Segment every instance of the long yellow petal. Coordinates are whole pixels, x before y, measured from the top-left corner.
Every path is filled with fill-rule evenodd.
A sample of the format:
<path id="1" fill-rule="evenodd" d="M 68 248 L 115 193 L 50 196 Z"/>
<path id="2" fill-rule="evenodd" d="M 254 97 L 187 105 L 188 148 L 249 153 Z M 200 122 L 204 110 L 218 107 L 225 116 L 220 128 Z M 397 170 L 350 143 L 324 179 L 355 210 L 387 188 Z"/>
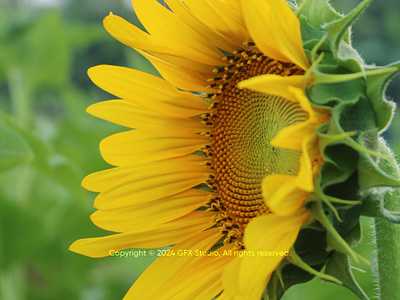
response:
<path id="1" fill-rule="evenodd" d="M 84 188 L 90 191 L 97 192 L 101 192 L 112 186 L 116 184 L 120 181 L 124 179 L 135 171 L 135 169 L 131 167 L 117 167 L 92 173 L 86 176 L 83 180 L 81 184 Z"/>
<path id="2" fill-rule="evenodd" d="M 247 40 L 251 36 L 247 30 L 241 11 L 236 9 L 229 5 L 224 1 L 219 1 L 207 0 L 208 3 L 213 10 L 218 14 L 219 18 L 222 22 L 218 22 L 216 29 L 222 33 L 226 36 L 232 38 L 232 40 L 236 41 L 237 45 L 243 45 L 243 41 Z M 225 27 L 223 23 L 227 25 Z"/>
<path id="3" fill-rule="evenodd" d="M 225 289 L 221 294 L 221 295 L 218 296 L 217 300 L 238 300 L 241 298 L 236 298 L 233 296 L 229 295 L 226 291 Z"/>
<path id="4" fill-rule="evenodd" d="M 165 2 L 172 11 L 181 18 L 184 22 L 195 30 L 210 42 L 218 48 L 227 51 L 232 52 L 237 49 L 237 45 L 231 42 L 224 36 L 219 32 L 215 30 L 215 28 L 208 26 L 200 21 L 198 16 L 195 16 L 193 11 L 188 9 L 187 5 L 180 0 L 166 0 Z"/>
<path id="5" fill-rule="evenodd" d="M 134 203 L 142 203 L 166 197 L 183 191 L 205 182 L 209 177 L 212 172 L 203 165 L 205 158 L 195 155 L 191 155 L 186 157 L 171 159 L 164 161 L 149 163 L 143 166 L 137 167 L 135 171 L 114 185 L 103 191 L 96 197 L 94 206 L 99 209 L 111 209 L 131 205 Z"/>
<path id="6" fill-rule="evenodd" d="M 292 216 L 278 216 L 274 214 L 268 214 L 252 219 L 249 223 L 245 230 L 244 238 L 244 242 L 246 249 L 256 251 L 273 250 L 277 251 L 282 250 L 291 250 L 292 245 L 285 246 L 280 244 L 282 242 L 281 237 L 288 233 L 295 231 L 299 232 L 299 228 L 312 216 L 304 209 L 298 211 L 298 213 Z"/>
<path id="7" fill-rule="evenodd" d="M 165 290 L 164 286 L 168 286 L 169 282 L 174 282 L 173 279 L 192 264 L 201 258 L 200 257 L 192 256 L 186 251 L 194 250 L 207 251 L 218 242 L 221 237 L 220 231 L 217 227 L 200 233 L 185 240 L 180 242 L 170 249 L 170 253 L 178 254 L 178 250 L 181 255 L 159 257 L 153 264 L 148 267 L 131 288 L 126 295 L 124 299 L 126 300 L 135 299 L 152 299 L 159 300 L 172 298 L 165 298 L 163 294 Z"/>
<path id="8" fill-rule="evenodd" d="M 193 134 L 190 138 L 186 134 L 180 135 L 179 132 L 172 134 L 158 134 L 137 130 L 133 130 L 115 134 L 102 140 L 100 144 L 100 150 L 103 157 L 109 164 L 117 166 L 141 164 L 145 162 L 158 161 L 175 157 L 185 156 L 198 150 L 210 143 L 209 138 Z"/>
<path id="9" fill-rule="evenodd" d="M 241 16 L 233 8 L 229 6 L 223 1 L 207 1 L 185 0 L 184 3 L 202 23 L 206 24 L 208 27 L 213 28 L 225 36 L 239 47 L 242 46 L 243 42 L 248 38 L 248 34 Z M 228 48 L 223 50 L 229 50 Z"/>
<path id="10" fill-rule="evenodd" d="M 259 300 L 267 284 L 271 274 L 276 268 L 284 257 L 284 254 L 291 249 L 296 239 L 301 226 L 305 220 L 306 212 L 296 216 L 286 217 L 282 217 L 271 214 L 261 216 L 253 219 L 246 228 L 244 238 L 245 247 L 247 251 L 251 251 L 251 255 L 240 258 L 238 257 L 226 267 L 224 274 L 223 280 L 226 293 L 235 299 Z M 277 251 L 269 255 L 268 251 Z"/>
<path id="11" fill-rule="evenodd" d="M 152 36 L 133 25 L 122 18 L 115 15 L 111 14 L 105 18 L 103 23 L 105 28 L 114 38 L 127 45 L 137 50 L 142 50 L 155 56 L 164 61 L 193 70 L 203 72 L 209 72 L 211 77 L 212 66 L 202 63 L 194 61 L 191 59 L 176 55 L 176 51 L 172 48 L 158 43 L 152 38 Z"/>
<path id="12" fill-rule="evenodd" d="M 163 45 L 156 42 L 152 37 L 152 36 L 120 17 L 111 13 L 103 20 L 103 24 L 105 28 L 114 38 L 127 45 L 134 48 L 138 48 L 147 51 L 151 51 L 166 52 L 166 47 Z"/>
<path id="13" fill-rule="evenodd" d="M 169 222 L 193 211 L 202 205 L 207 200 L 207 196 L 211 193 L 199 190 L 191 189 L 181 193 L 152 201 L 137 204 L 135 203 L 129 206 L 108 210 L 99 210 L 92 214 L 91 217 L 92 222 L 97 226 L 106 230 L 117 232 L 127 232 L 135 230 L 139 228 L 151 228 L 163 223 Z"/>
<path id="14" fill-rule="evenodd" d="M 132 0 L 133 6 L 138 17 L 142 24 L 155 40 L 163 44 L 174 48 L 176 52 L 180 56 L 190 58 L 196 61 L 212 65 L 218 65 L 221 60 L 221 54 L 218 49 L 192 28 L 184 22 L 175 14 L 154 0 L 149 0 L 145 1 L 141 0 Z"/>
<path id="15" fill-rule="evenodd" d="M 178 91 L 168 82 L 158 77 L 133 69 L 122 67 L 104 65 L 100 65 L 89 69 L 88 74 L 92 81 L 101 88 L 110 93 L 120 98 L 128 100 L 147 108 L 161 113 L 176 117 L 183 117 L 194 116 L 202 113 L 208 109 L 208 104 L 191 93 Z"/>
<path id="16" fill-rule="evenodd" d="M 246 88 L 257 91 L 265 93 L 272 95 L 276 95 L 295 102 L 300 102 L 293 93 L 288 90 L 289 86 L 297 87 L 301 88 L 303 84 L 304 79 L 304 75 L 296 75 L 284 77 L 278 75 L 270 74 L 266 74 L 251 78 L 247 80 L 241 81 L 238 85 L 239 88 Z"/>
<path id="17" fill-rule="evenodd" d="M 303 49 L 302 40 L 300 30 L 300 22 L 287 3 L 283 0 L 268 1 L 264 0 L 256 0 L 252 1 L 242 0 L 243 15 L 248 29 L 257 46 L 263 53 L 269 57 L 285 62 L 293 63 L 300 67 L 304 70 L 308 70 L 309 64 Z"/>
<path id="18" fill-rule="evenodd" d="M 196 300 L 211 299 L 221 292 L 223 288 L 222 279 L 222 274 L 228 262 L 232 261 L 233 257 L 223 255 L 224 251 L 228 251 L 232 249 L 233 245 L 228 245 L 221 248 L 216 251 L 212 252 L 212 256 L 202 256 L 188 267 L 172 280 L 170 280 L 170 284 L 166 286 L 166 290 L 164 294 L 165 299 L 194 299 Z M 194 250 L 192 254 L 195 256 L 205 252 L 203 252 Z"/>
<path id="19" fill-rule="evenodd" d="M 183 217 L 150 229 L 144 228 L 139 228 L 133 232 L 129 232 L 96 238 L 81 239 L 76 241 L 70 246 L 69 250 L 90 257 L 103 257 L 111 255 L 119 251 L 129 248 L 158 248 L 168 246 L 179 242 L 208 228 L 212 225 L 210 222 L 212 216 L 206 212 L 193 212 Z"/>
<path id="20" fill-rule="evenodd" d="M 158 58 L 150 54 L 143 51 L 139 51 L 142 55 L 146 57 L 158 71 L 164 79 L 171 83 L 175 86 L 183 90 L 191 91 L 204 92 L 214 92 L 211 90 L 207 90 L 206 88 L 209 84 L 206 80 L 209 78 L 209 74 L 205 74 L 198 72 L 169 63 Z"/>
<path id="21" fill-rule="evenodd" d="M 186 131 L 189 138 L 195 133 L 207 131 L 207 127 L 201 123 L 199 117 L 177 118 L 167 117 L 161 114 L 147 109 L 125 100 L 111 100 L 93 104 L 87 108 L 87 112 L 97 117 L 126 127 L 140 129 L 157 133 L 169 133 L 179 131 L 183 136 Z"/>

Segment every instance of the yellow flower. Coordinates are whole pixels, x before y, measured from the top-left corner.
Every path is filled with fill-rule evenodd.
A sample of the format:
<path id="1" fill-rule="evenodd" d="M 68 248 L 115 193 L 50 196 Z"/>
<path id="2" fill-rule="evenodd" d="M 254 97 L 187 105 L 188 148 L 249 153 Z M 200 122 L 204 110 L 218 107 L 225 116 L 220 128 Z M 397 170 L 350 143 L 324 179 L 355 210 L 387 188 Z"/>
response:
<path id="1" fill-rule="evenodd" d="M 136 70 L 112 66 L 98 66 L 89 70 L 89 75 L 95 84 L 121 99 L 98 103 L 88 108 L 88 112 L 103 119 L 134 129 L 108 137 L 101 142 L 100 149 L 105 161 L 117 167 L 87 176 L 82 183 L 85 188 L 100 193 L 95 200 L 96 211 L 90 219 L 98 226 L 119 234 L 104 237 L 78 240 L 70 247 L 72 251 L 93 257 L 107 256 L 110 252 L 130 248 L 156 248 L 174 245 L 167 253 L 171 255 L 159 257 L 141 276 L 126 295 L 126 299 L 210 299 L 220 294 L 218 299 L 260 299 L 271 275 L 292 248 L 300 229 L 312 216 L 303 208 L 307 195 L 314 190 L 314 180 L 322 163 L 315 130 L 330 118 L 326 112 L 311 106 L 303 90 L 306 79 L 305 73 L 310 66 L 303 48 L 299 20 L 284 0 L 225 1 L 205 0 L 167 0 L 168 10 L 155 0 L 133 0 L 134 9 L 148 34 L 111 13 L 104 21 L 105 27 L 113 37 L 142 53 L 158 69 L 163 79 Z"/>

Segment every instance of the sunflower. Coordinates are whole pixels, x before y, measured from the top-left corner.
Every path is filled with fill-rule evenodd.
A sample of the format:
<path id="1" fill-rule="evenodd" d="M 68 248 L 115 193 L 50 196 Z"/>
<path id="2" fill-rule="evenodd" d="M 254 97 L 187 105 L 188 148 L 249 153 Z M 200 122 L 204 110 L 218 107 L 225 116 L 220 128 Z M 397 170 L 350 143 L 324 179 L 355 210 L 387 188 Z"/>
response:
<path id="1" fill-rule="evenodd" d="M 70 247 L 72 251 L 92 257 L 109 256 L 111 250 L 118 251 L 128 248 L 148 249 L 172 246 L 146 270 L 127 293 L 127 299 L 261 299 L 273 273 L 279 277 L 281 268 L 290 262 L 314 274 L 319 272 L 305 264 L 293 247 L 298 239 L 300 230 L 311 224 L 325 224 L 306 204 L 321 193 L 320 173 L 325 164 L 321 136 L 332 126 L 331 105 L 317 104 L 310 100 L 311 88 L 317 81 L 315 66 L 322 62 L 316 58 L 322 42 L 310 48 L 305 47 L 300 15 L 303 8 L 282 0 L 219 0 L 165 0 L 168 8 L 153 0 L 132 0 L 134 8 L 147 33 L 112 13 L 104 19 L 104 26 L 113 37 L 138 51 L 156 67 L 162 78 L 128 68 L 102 65 L 90 69 L 88 73 L 94 84 L 119 98 L 91 105 L 87 111 L 95 116 L 132 129 L 106 138 L 99 144 L 102 156 L 113 168 L 88 175 L 81 184 L 87 189 L 99 193 L 93 205 L 98 209 L 90 218 L 100 228 L 118 233 L 110 236 L 78 240 Z M 330 140 L 351 139 L 351 131 Z"/>

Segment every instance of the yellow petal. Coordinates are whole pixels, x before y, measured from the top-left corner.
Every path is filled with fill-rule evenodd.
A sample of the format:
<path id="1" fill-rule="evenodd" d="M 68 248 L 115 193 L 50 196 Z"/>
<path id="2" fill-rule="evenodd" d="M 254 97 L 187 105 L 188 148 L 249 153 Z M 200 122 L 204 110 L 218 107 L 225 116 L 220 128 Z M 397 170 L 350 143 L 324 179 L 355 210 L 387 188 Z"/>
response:
<path id="1" fill-rule="evenodd" d="M 301 150 L 303 141 L 307 136 L 313 135 L 317 128 L 314 123 L 309 121 L 304 121 L 306 122 L 302 122 L 292 125 L 286 127 L 281 129 L 276 136 L 272 139 L 270 143 L 272 146 L 290 149 L 297 150 Z"/>
<path id="2" fill-rule="evenodd" d="M 226 267 L 223 279 L 225 290 L 227 294 L 238 299 L 259 300 L 267 284 L 271 274 L 276 268 L 284 257 L 286 251 L 291 249 L 298 235 L 298 233 L 305 219 L 306 213 L 301 214 L 289 217 L 283 217 L 270 214 L 254 218 L 248 225 L 245 230 L 244 239 L 246 250 L 251 252 L 255 256 L 245 256 L 241 258 L 238 257 Z M 268 256 L 268 251 L 276 251 L 275 254 Z"/>
<path id="3" fill-rule="evenodd" d="M 170 63 L 193 70 L 204 72 L 211 72 L 213 67 L 206 64 L 194 61 L 192 59 L 183 57 L 175 54 L 176 51 L 164 45 L 158 44 L 152 37 L 152 36 L 126 21 L 122 17 L 111 14 L 104 19 L 104 26 L 109 33 L 116 39 L 125 44 L 137 50 L 142 50 Z"/>
<path id="4" fill-rule="evenodd" d="M 208 104 L 191 93 L 178 91 L 168 82 L 158 77 L 137 70 L 121 67 L 104 65 L 100 65 L 89 69 L 88 74 L 92 81 L 101 88 L 110 93 L 120 98 L 129 100 L 141 106 L 154 111 L 176 117 L 187 117 L 197 115 L 207 111 L 209 104 Z"/>
<path id="5" fill-rule="evenodd" d="M 195 133 L 207 131 L 207 127 L 201 123 L 199 117 L 177 118 L 167 117 L 161 114 L 147 109 L 125 100 L 111 100 L 93 104 L 87 108 L 87 112 L 99 118 L 124 126 L 132 128 L 141 129 L 158 133 L 169 133 L 179 131 L 182 136 L 187 132 L 187 137 L 190 138 L 194 132 Z"/>
<path id="6" fill-rule="evenodd" d="M 315 131 L 320 125 L 315 116 L 314 111 L 308 99 L 301 88 L 296 88 L 293 86 L 289 86 L 287 89 L 294 99 L 299 103 L 302 109 L 308 113 L 308 120 L 292 125 L 286 127 L 280 130 L 278 134 L 275 136 L 270 144 L 276 147 L 281 147 L 296 150 L 301 150 L 303 146 L 303 140 L 307 137 L 314 134 Z"/>
<path id="7" fill-rule="evenodd" d="M 314 118 L 314 111 L 309 100 L 306 96 L 301 86 L 300 86 L 291 85 L 287 88 L 289 92 L 293 94 L 293 95 L 304 111 L 306 111 L 309 115 L 311 120 L 312 119 Z"/>
<path id="8" fill-rule="evenodd" d="M 191 91 L 204 92 L 214 92 L 205 88 L 210 84 L 207 81 L 210 75 L 194 71 L 193 70 L 175 65 L 162 60 L 150 54 L 143 51 L 138 51 L 148 59 L 161 75 L 165 80 L 171 83 L 175 86 L 183 90 Z"/>
<path id="9" fill-rule="evenodd" d="M 289 86 L 299 87 L 300 89 L 303 85 L 304 77 L 303 75 L 296 75 L 284 77 L 278 75 L 270 74 L 266 74 L 251 78 L 247 80 L 241 81 L 238 85 L 239 88 L 246 88 L 257 91 L 272 95 L 276 95 L 282 97 L 286 99 L 294 102 L 298 102 L 298 100 L 294 94 L 288 90 Z"/>
<path id="10" fill-rule="evenodd" d="M 310 135 L 304 139 L 302 146 L 302 154 L 300 158 L 300 166 L 299 171 L 297 175 L 296 182 L 297 187 L 298 187 L 305 191 L 310 192 L 314 191 L 314 179 L 316 175 L 313 169 L 312 160 L 316 159 L 320 154 L 318 146 L 318 137 L 314 135 Z"/>
<path id="11" fill-rule="evenodd" d="M 236 298 L 233 296 L 229 295 L 226 291 L 225 289 L 221 294 L 221 295 L 218 296 L 217 300 L 234 300 L 236 299 L 237 300 L 241 298 Z"/>
<path id="12" fill-rule="evenodd" d="M 269 269 L 276 267 L 280 261 L 278 257 L 273 257 L 269 259 L 264 257 L 257 257 L 248 257 L 236 258 L 228 264 L 224 271 L 223 278 L 224 293 L 226 294 L 223 299 L 254 300 L 260 300 L 271 275 L 269 272 L 273 272 Z M 251 271 L 247 268 L 253 269 Z"/>
<path id="13" fill-rule="evenodd" d="M 300 30 L 300 22 L 287 3 L 283 0 L 268 1 L 264 0 L 256 0 L 252 1 L 242 0 L 243 15 L 248 29 L 257 46 L 266 56 L 285 62 L 293 63 L 300 67 L 304 70 L 308 70 L 309 64 L 304 52 Z"/>
<path id="14" fill-rule="evenodd" d="M 191 189 L 175 195 L 139 204 L 133 203 L 129 206 L 108 210 L 99 210 L 92 214 L 91 217 L 92 222 L 97 226 L 106 230 L 117 232 L 127 232 L 143 228 L 151 228 L 163 223 L 169 222 L 193 211 L 202 205 L 207 200 L 207 196 L 211 193 L 199 190 Z"/>
<path id="15" fill-rule="evenodd" d="M 143 166 L 136 167 L 132 173 L 108 188 L 104 190 L 96 197 L 94 206 L 99 209 L 111 209 L 131 205 L 134 203 L 142 203 L 166 197 L 183 191 L 191 188 L 206 181 L 211 173 L 203 164 L 205 158 L 195 155 L 191 155 L 186 157 L 176 158 L 158 162 L 148 163 Z"/>
<path id="16" fill-rule="evenodd" d="M 205 24 L 209 27 L 215 29 L 234 43 L 240 47 L 244 41 L 248 38 L 248 34 L 245 29 L 245 25 L 239 13 L 229 6 L 223 1 L 208 1 L 184 0 L 185 4 L 201 22 Z M 229 49 L 222 49 L 230 51 Z"/>
<path id="17" fill-rule="evenodd" d="M 193 11 L 188 9 L 187 5 L 180 0 L 166 0 L 165 2 L 172 11 L 177 15 L 188 25 L 194 29 L 204 37 L 211 43 L 220 49 L 231 52 L 237 50 L 237 46 L 231 42 L 219 32 L 215 30 L 211 27 L 204 24 L 199 20 L 199 16 L 195 16 Z"/>
<path id="18" fill-rule="evenodd" d="M 293 244 L 282 241 L 282 236 L 289 233 L 298 232 L 300 228 L 311 216 L 304 208 L 296 214 L 292 216 L 278 216 L 274 214 L 269 214 L 254 218 L 249 223 L 245 230 L 244 237 L 244 242 L 246 249 L 257 251 L 270 250 L 275 251 L 292 249 L 291 248 Z"/>
<path id="19" fill-rule="evenodd" d="M 147 51 L 154 51 L 165 52 L 166 48 L 165 46 L 157 43 L 152 37 L 152 36 L 120 17 L 115 15 L 111 13 L 103 20 L 103 24 L 105 28 L 114 38 L 127 45 L 134 48 L 138 48 Z"/>
<path id="20" fill-rule="evenodd" d="M 165 287 L 164 299 L 195 299 L 200 300 L 207 299 L 211 299 L 221 292 L 223 288 L 222 279 L 222 274 L 227 264 L 234 258 L 230 256 L 223 256 L 223 251 L 232 249 L 233 245 L 228 245 L 221 248 L 217 251 L 212 252 L 213 255 L 219 255 L 217 256 L 203 256 L 184 270 L 177 276 L 170 280 L 170 284 Z M 193 255 L 198 255 L 198 253 L 205 253 L 194 250 Z"/>
<path id="21" fill-rule="evenodd" d="M 124 179 L 134 171 L 135 169 L 131 167 L 117 167 L 92 173 L 86 176 L 83 180 L 81 184 L 84 188 L 90 191 L 96 192 L 100 192 L 116 184 L 120 181 Z"/>
<path id="22" fill-rule="evenodd" d="M 209 138 L 193 134 L 190 138 L 187 134 L 181 135 L 178 132 L 174 134 L 159 134 L 147 132 L 139 130 L 133 130 L 115 134 L 104 139 L 100 144 L 100 150 L 103 157 L 109 164 L 117 166 L 141 164 L 152 161 L 158 161 L 175 157 L 185 156 L 198 150 L 210 143 Z"/>
<path id="23" fill-rule="evenodd" d="M 182 57 L 175 54 L 168 53 L 164 53 L 152 51 L 147 52 L 152 56 L 156 57 L 162 61 L 164 61 L 167 63 L 190 70 L 202 73 L 208 74 L 207 78 L 208 77 L 212 77 L 213 75 L 212 71 L 215 67 L 208 65 L 193 61 L 187 58 Z M 222 61 L 221 60 L 221 64 L 225 65 L 227 63 Z"/>
<path id="24" fill-rule="evenodd" d="M 215 245 L 221 237 L 220 231 L 217 227 L 200 233 L 185 240 L 180 242 L 170 249 L 170 253 L 182 253 L 182 255 L 168 256 L 159 257 L 153 264 L 148 267 L 131 288 L 124 298 L 125 300 L 132 299 L 164 299 L 163 294 L 165 291 L 165 286 L 168 286 L 170 282 L 174 282 L 173 279 L 184 270 L 190 267 L 190 265 L 196 262 L 201 257 L 192 256 L 183 251 L 193 250 L 208 251 L 211 247 Z"/>
<path id="25" fill-rule="evenodd" d="M 201 35 L 192 28 L 186 24 L 175 14 L 154 0 L 149 0 L 145 1 L 141 0 L 133 0 L 132 2 L 136 13 L 140 21 L 153 38 L 153 39 L 162 44 L 169 46 L 175 50 L 177 55 L 195 60 L 196 61 L 211 65 L 218 65 L 221 61 L 221 52 Z"/>
<path id="26" fill-rule="evenodd" d="M 302 190 L 299 189 L 296 184 L 296 176 L 279 174 L 267 175 L 263 180 L 262 185 L 263 198 L 266 204 L 269 208 L 272 213 L 281 216 L 287 216 L 292 215 L 298 211 L 298 209 L 302 207 L 305 201 L 308 194 Z"/>
<path id="27" fill-rule="evenodd" d="M 127 248 L 156 248 L 168 246 L 172 244 L 177 243 L 210 227 L 211 214 L 207 212 L 192 212 L 192 213 L 168 223 L 162 224 L 149 230 L 146 228 L 138 228 L 136 231 L 117 234 L 103 237 L 95 238 L 81 239 L 74 242 L 69 248 L 69 250 L 90 257 L 105 257 Z"/>

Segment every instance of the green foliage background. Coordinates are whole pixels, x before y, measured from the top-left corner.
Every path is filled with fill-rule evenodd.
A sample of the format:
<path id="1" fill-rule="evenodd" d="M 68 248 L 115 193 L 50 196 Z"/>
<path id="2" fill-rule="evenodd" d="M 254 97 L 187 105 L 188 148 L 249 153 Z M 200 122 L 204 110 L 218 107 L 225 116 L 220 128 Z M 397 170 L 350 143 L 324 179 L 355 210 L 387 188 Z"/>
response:
<path id="1" fill-rule="evenodd" d="M 92 206 L 95 195 L 80 188 L 80 182 L 85 175 L 109 167 L 99 155 L 98 144 L 102 138 L 122 130 L 120 127 L 92 117 L 85 112 L 86 107 L 95 102 L 114 98 L 93 85 L 85 74 L 89 67 L 100 64 L 122 65 L 154 73 L 152 66 L 133 50 L 119 43 L 109 36 L 100 22 L 111 11 L 140 26 L 131 7 L 121 0 L 66 0 L 63 5 L 50 8 L 28 5 L 29 1 L 15 0 L 0 0 L 0 299 L 14 300 L 57 299 L 121 299 L 131 285 L 153 259 L 149 257 L 133 258 L 110 257 L 99 259 L 86 258 L 68 251 L 69 245 L 78 238 L 106 235 L 90 222 L 89 215 L 95 210 Z M 400 3 L 396 0 L 374 1 L 354 26 L 353 43 L 368 63 L 383 65 L 400 59 L 400 39 L 397 32 L 400 27 Z M 284 300 L 307 299 L 357 299 L 348 290 L 317 280 L 291 288 L 285 296 Z M 368 220 L 364 220 L 364 242 L 356 248 L 371 261 L 375 257 Z M 354 271 L 362 286 L 370 297 L 374 295 L 372 270 L 367 266 L 356 266 L 363 269 L 366 273 Z M 396 116 L 389 131 L 385 133 L 396 153 L 400 152 L 400 119 Z M 361 1 L 353 0 L 332 0 L 332 5 L 342 12 L 347 12 Z M 397 77 L 388 88 L 387 96 L 400 102 L 400 81 Z"/>

